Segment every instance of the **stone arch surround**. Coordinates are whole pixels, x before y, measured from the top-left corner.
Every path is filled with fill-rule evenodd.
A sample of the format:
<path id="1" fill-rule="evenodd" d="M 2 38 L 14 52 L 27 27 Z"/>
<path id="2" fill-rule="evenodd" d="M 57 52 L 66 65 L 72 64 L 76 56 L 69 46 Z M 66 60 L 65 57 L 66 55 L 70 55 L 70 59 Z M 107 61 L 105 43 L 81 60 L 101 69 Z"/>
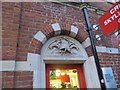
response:
<path id="1" fill-rule="evenodd" d="M 34 36 L 31 41 L 28 49 L 28 53 L 35 53 L 40 54 L 41 50 L 42 47 L 47 40 L 52 37 L 60 35 L 66 35 L 71 37 L 75 39 L 81 43 L 87 52 L 88 56 L 92 56 L 93 55 L 91 51 L 90 53 L 91 49 L 91 47 L 90 40 L 88 36 L 84 30 L 80 28 L 78 28 L 75 26 L 68 24 L 54 23 L 55 24 L 47 25 L 43 28 L 43 30 L 37 32 Z"/>
<path id="2" fill-rule="evenodd" d="M 86 82 L 87 89 L 88 88 L 100 88 L 100 85 L 97 73 L 96 64 L 95 66 L 94 58 L 91 52 L 91 47 L 90 40 L 86 34 L 83 30 L 79 29 L 75 26 L 71 25 L 65 25 L 57 23 L 55 23 L 48 26 L 45 26 L 44 30 L 40 31 L 39 31 L 34 35 L 34 39 L 33 37 L 31 44 L 30 42 L 29 50 L 27 58 L 27 60 L 30 64 L 33 71 L 34 71 L 33 76 L 33 88 L 44 88 L 46 87 L 45 74 L 45 64 L 43 64 L 43 61 L 41 56 L 41 52 L 42 46 L 44 46 L 45 43 L 49 38 L 60 35 L 65 35 L 75 39 L 82 45 L 86 52 L 88 56 L 88 59 L 83 63 L 85 76 Z M 42 80 L 42 84 L 41 82 Z M 93 82 L 95 83 L 92 83 Z"/>

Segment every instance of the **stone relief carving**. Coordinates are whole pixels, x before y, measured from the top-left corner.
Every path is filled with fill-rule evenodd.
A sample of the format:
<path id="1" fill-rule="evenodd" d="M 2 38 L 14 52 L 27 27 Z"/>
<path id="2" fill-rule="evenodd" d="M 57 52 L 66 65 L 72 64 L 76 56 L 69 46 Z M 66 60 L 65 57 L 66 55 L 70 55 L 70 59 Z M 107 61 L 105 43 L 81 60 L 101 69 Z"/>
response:
<path id="1" fill-rule="evenodd" d="M 51 53 L 51 54 L 56 55 L 70 55 L 77 54 L 77 53 L 79 49 L 77 46 L 78 45 L 76 45 L 72 42 L 66 38 L 62 37 L 52 42 L 48 47 Z"/>

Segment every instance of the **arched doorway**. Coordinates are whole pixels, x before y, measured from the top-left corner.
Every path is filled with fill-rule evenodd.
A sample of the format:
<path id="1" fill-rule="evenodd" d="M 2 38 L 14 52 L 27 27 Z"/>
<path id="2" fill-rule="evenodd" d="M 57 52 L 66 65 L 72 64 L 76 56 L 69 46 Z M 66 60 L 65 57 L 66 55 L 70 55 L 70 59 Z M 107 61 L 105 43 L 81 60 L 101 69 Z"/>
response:
<path id="1" fill-rule="evenodd" d="M 51 85 L 56 83 L 60 84 L 56 87 L 58 88 L 60 88 L 64 87 L 59 85 L 62 85 L 64 83 L 66 84 L 65 88 L 86 88 L 86 85 L 84 75 L 84 67 L 83 65 L 86 60 L 88 60 L 88 58 L 87 54 L 85 50 L 79 42 L 72 38 L 67 36 L 61 35 L 62 36 L 57 36 L 50 39 L 45 43 L 41 51 L 42 63 L 43 66 L 44 64 L 44 69 L 43 69 L 45 74 L 44 74 L 45 76 L 43 77 L 46 83 L 46 88 L 50 88 L 52 87 Z M 55 76 L 59 73 L 53 73 L 58 69 L 59 69 L 61 73 L 59 74 L 65 73 L 66 75 L 67 76 L 63 75 L 60 77 L 62 78 L 64 79 L 60 79 L 60 78 L 55 80 L 49 79 L 53 76 L 50 76 L 52 72 L 54 75 L 53 74 L 54 79 L 57 78 L 59 78 Z M 67 78 L 68 78 L 69 76 L 69 79 L 66 83 L 65 80 Z M 76 73 L 73 72 L 76 71 Z M 62 77 L 67 77 L 65 78 Z M 54 84 L 53 86 L 55 86 Z M 73 78 L 74 77 L 76 78 Z"/>
<path id="2" fill-rule="evenodd" d="M 42 49 L 40 55 L 37 55 L 32 53 L 28 53 L 28 58 L 27 58 L 29 62 L 32 66 L 34 70 L 33 77 L 33 84 L 34 88 L 47 88 L 46 79 L 47 81 L 46 74 L 47 74 L 46 71 L 47 68 L 45 67 L 49 64 L 53 64 L 53 65 L 57 64 L 61 65 L 65 64 L 66 65 L 72 64 L 72 66 L 76 64 L 81 65 L 82 65 L 83 69 L 83 73 L 85 78 L 86 88 L 100 88 L 100 85 L 99 80 L 95 63 L 94 58 L 94 56 L 92 56 L 88 57 L 88 56 L 85 49 L 83 45 L 76 40 L 70 37 L 62 35 L 58 36 L 53 37 L 46 41 L 42 47 Z"/>

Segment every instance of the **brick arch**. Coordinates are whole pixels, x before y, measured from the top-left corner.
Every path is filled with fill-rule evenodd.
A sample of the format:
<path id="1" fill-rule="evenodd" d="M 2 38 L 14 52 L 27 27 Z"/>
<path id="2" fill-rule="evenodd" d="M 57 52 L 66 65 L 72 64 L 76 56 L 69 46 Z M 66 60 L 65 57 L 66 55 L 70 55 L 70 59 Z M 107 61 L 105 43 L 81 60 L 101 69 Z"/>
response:
<path id="1" fill-rule="evenodd" d="M 52 37 L 59 35 L 66 35 L 76 39 L 78 41 L 82 44 L 82 43 L 85 44 L 85 47 L 84 47 L 88 55 L 88 56 L 92 56 L 93 54 L 91 52 L 91 45 L 89 44 L 89 40 L 88 36 L 84 30 L 82 27 L 82 29 L 78 28 L 75 26 L 69 24 L 61 23 L 53 23 L 55 24 L 48 25 L 44 27 L 43 28 L 43 29 L 37 32 L 32 39 L 32 40 L 29 46 L 28 53 L 33 53 L 40 54 L 41 50 L 42 47 L 47 40 Z M 87 45 L 88 44 L 90 45 Z"/>

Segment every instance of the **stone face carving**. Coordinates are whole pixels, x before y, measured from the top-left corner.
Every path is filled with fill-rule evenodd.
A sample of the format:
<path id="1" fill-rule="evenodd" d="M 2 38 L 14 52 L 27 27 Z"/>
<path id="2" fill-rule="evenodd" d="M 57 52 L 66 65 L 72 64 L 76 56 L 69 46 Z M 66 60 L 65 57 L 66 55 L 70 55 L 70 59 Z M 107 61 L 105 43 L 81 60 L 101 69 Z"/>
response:
<path id="1" fill-rule="evenodd" d="M 64 37 L 62 37 L 52 42 L 48 47 L 51 53 L 51 54 L 56 55 L 70 55 L 77 54 L 77 53 L 79 49 L 77 46 L 77 44 L 76 46 L 73 42 L 69 41 L 70 40 Z"/>

